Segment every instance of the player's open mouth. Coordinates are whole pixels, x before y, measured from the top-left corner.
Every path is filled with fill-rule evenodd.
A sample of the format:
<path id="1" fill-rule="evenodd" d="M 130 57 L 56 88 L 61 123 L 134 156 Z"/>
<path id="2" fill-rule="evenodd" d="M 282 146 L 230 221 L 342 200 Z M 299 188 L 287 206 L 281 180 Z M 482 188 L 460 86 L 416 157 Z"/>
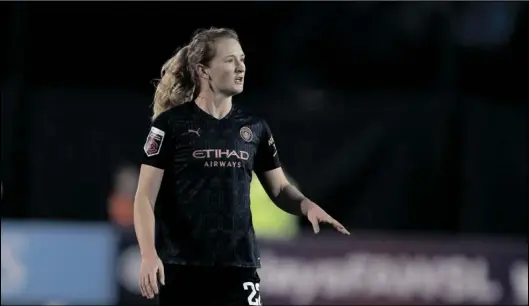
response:
<path id="1" fill-rule="evenodd" d="M 244 77 L 238 77 L 235 79 L 235 83 L 238 84 L 242 84 L 244 80 Z"/>

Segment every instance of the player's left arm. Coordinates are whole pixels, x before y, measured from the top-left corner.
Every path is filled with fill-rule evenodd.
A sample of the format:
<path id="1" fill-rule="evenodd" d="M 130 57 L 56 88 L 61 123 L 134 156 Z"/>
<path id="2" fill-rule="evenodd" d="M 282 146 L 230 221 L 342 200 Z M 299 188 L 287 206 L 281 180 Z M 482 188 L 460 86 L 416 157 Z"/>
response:
<path id="1" fill-rule="evenodd" d="M 260 138 L 260 142 L 256 156 L 255 165 L 254 169 L 263 187 L 276 206 L 285 211 L 292 214 L 306 216 L 313 226 L 315 234 L 319 232 L 319 223 L 322 222 L 332 224 L 339 232 L 346 234 L 350 234 L 341 224 L 329 215 L 320 207 L 315 203 L 306 197 L 294 186 L 289 182 L 281 166 L 276 145 L 268 125 L 264 122 L 264 129 L 263 134 Z"/>

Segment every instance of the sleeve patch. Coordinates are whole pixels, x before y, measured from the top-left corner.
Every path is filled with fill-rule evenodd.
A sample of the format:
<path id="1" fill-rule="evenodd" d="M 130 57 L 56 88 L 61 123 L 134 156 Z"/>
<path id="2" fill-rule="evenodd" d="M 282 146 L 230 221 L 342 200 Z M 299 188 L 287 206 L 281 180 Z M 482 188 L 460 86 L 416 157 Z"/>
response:
<path id="1" fill-rule="evenodd" d="M 274 139 L 273 140 L 273 136 L 270 136 L 269 140 L 268 141 L 268 145 L 273 148 L 272 149 L 274 153 L 273 152 L 273 156 L 274 158 L 277 154 L 277 150 Z"/>
<path id="2" fill-rule="evenodd" d="M 151 157 L 159 154 L 163 143 L 164 135 L 165 137 L 165 132 L 155 127 L 152 127 L 145 143 L 144 147 L 144 151 L 148 157 Z"/>

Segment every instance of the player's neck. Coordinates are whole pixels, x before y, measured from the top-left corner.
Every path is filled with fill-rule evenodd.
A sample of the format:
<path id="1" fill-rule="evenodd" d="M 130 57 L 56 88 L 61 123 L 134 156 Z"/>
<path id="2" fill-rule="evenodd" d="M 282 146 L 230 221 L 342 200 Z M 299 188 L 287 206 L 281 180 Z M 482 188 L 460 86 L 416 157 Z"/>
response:
<path id="1" fill-rule="evenodd" d="M 210 92 L 201 92 L 195 100 L 195 103 L 204 111 L 215 118 L 220 119 L 226 116 L 230 111 L 232 107 L 232 97 L 227 97 L 223 95 Z"/>

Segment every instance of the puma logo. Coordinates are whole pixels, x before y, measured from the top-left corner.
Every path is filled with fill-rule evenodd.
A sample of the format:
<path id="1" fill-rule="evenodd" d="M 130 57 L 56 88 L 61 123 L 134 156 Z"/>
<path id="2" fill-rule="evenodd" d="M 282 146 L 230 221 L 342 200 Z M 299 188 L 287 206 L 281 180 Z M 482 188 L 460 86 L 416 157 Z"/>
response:
<path id="1" fill-rule="evenodd" d="M 196 134 L 199 138 L 200 136 L 200 128 L 196 130 L 191 129 L 187 129 L 189 130 L 181 135 L 190 134 Z"/>

